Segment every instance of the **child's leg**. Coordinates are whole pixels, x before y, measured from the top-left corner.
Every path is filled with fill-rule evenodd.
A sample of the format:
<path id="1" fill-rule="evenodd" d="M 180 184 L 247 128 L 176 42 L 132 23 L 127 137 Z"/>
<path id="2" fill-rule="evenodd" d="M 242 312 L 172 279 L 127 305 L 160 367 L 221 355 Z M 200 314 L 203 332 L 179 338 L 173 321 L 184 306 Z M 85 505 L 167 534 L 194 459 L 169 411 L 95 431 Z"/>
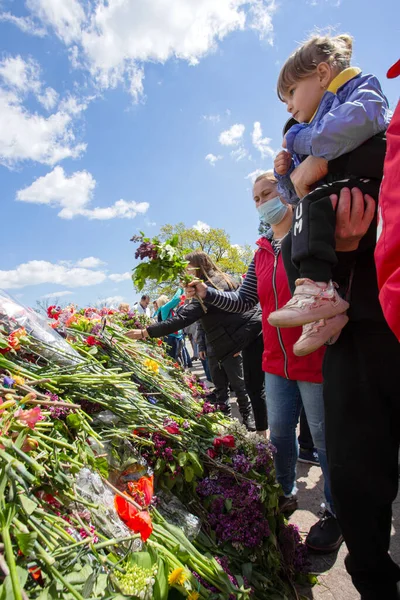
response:
<path id="1" fill-rule="evenodd" d="M 332 190 L 327 186 L 322 186 L 303 198 L 296 208 L 294 218 L 292 234 L 292 261 L 299 270 L 300 278 L 306 278 L 316 282 L 329 282 L 332 278 L 332 269 L 337 261 L 335 249 L 335 236 L 336 216 L 329 197 L 331 193 L 338 193 L 341 188 L 335 186 Z"/>
<path id="2" fill-rule="evenodd" d="M 296 209 L 292 233 L 292 263 L 299 269 L 300 277 L 296 282 L 296 287 L 293 298 L 283 307 L 271 313 L 268 319 L 271 325 L 279 327 L 292 327 L 332 318 L 343 313 L 349 308 L 349 304 L 339 296 L 332 281 L 332 269 L 337 261 L 335 246 L 336 215 L 330 200 L 330 194 L 339 195 L 343 187 L 358 187 L 364 193 L 376 195 L 378 183 L 374 180 L 352 179 L 346 179 L 321 186 L 306 196 Z M 336 329 L 339 324 L 339 318 L 331 322 L 332 329 Z M 371 230 L 365 237 L 370 238 Z M 285 266 L 289 263 L 286 256 Z M 361 247 L 365 245 L 364 241 Z"/>

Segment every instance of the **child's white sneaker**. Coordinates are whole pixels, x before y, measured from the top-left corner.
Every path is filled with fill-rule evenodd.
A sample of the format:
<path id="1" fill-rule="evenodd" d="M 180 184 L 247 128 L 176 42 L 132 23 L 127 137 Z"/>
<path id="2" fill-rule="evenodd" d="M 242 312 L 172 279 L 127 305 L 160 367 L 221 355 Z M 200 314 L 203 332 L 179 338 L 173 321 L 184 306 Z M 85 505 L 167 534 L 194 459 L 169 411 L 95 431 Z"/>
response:
<path id="1" fill-rule="evenodd" d="M 331 344 L 337 340 L 342 330 L 349 320 L 346 314 L 340 314 L 326 320 L 322 319 L 318 321 L 304 325 L 302 334 L 298 341 L 293 345 L 293 351 L 296 356 L 305 356 L 315 351 L 331 339 Z"/>
<path id="2" fill-rule="evenodd" d="M 296 289 L 293 296 L 285 306 L 271 313 L 268 318 L 268 322 L 273 326 L 278 327 L 295 327 L 323 319 L 329 319 L 334 316 L 343 313 L 349 308 L 349 304 L 339 296 L 336 289 L 336 285 L 331 281 L 327 283 L 323 282 L 315 282 L 309 279 L 296 279 Z"/>

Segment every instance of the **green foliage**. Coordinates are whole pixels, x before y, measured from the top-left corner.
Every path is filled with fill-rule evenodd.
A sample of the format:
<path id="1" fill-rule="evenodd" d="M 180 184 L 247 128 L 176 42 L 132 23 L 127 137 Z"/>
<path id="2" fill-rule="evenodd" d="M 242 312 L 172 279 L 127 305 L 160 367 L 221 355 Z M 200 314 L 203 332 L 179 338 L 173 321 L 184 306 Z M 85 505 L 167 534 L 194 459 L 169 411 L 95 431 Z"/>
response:
<path id="1" fill-rule="evenodd" d="M 138 291 L 141 291 L 149 280 L 154 281 L 159 284 L 165 282 L 175 282 L 176 284 L 188 278 L 185 271 L 188 263 L 184 258 L 182 249 L 179 245 L 179 239 L 178 235 L 174 235 L 163 243 L 157 238 L 146 238 L 142 233 L 142 243 L 148 244 L 151 243 L 154 249 L 155 256 L 146 261 L 143 261 L 135 268 L 132 276 L 133 282 Z"/>
<path id="2" fill-rule="evenodd" d="M 187 228 L 183 222 L 175 225 L 167 224 L 161 228 L 158 238 L 161 243 L 169 244 L 171 239 L 177 240 L 176 248 L 183 258 L 187 253 L 199 250 L 205 252 L 219 267 L 222 271 L 238 278 L 246 271 L 255 253 L 249 245 L 242 246 L 232 245 L 229 234 L 223 228 L 206 228 L 199 230 L 193 227 Z M 153 299 L 162 294 L 172 296 L 176 290 L 176 277 L 158 279 L 159 272 L 156 264 L 149 268 L 147 281 L 140 280 L 139 285 L 144 284 L 140 289 L 136 281 L 136 268 L 134 272 L 133 281 L 138 292 L 144 289 Z"/>

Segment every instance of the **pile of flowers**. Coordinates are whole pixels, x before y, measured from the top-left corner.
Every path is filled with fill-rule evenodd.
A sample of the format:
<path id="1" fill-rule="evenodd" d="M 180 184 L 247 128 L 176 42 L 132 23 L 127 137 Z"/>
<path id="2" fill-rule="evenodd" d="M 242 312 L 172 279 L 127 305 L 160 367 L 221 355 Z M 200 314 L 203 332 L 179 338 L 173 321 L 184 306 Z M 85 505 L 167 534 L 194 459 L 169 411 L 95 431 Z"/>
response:
<path id="1" fill-rule="evenodd" d="M 207 390 L 166 356 L 162 346 L 125 337 L 126 312 L 106 310 L 50 307 L 49 313 L 55 336 L 60 332 L 56 353 L 50 358 L 49 347 L 35 338 L 35 330 L 18 333 L 18 344 L 10 345 L 10 337 L 21 329 L 17 321 L 10 332 L 10 318 L 2 318 L 0 302 L 0 348 L 7 351 L 0 353 L 0 532 L 4 549 L 4 561 L 0 563 L 0 597 L 22 599 L 41 598 L 108 598 L 201 599 L 292 598 L 292 580 L 308 566 L 300 536 L 277 511 L 280 486 L 276 483 L 273 462 L 274 448 L 235 421 L 227 420 L 207 401 Z M 75 358 L 70 364 L 57 365 L 61 354 Z"/>

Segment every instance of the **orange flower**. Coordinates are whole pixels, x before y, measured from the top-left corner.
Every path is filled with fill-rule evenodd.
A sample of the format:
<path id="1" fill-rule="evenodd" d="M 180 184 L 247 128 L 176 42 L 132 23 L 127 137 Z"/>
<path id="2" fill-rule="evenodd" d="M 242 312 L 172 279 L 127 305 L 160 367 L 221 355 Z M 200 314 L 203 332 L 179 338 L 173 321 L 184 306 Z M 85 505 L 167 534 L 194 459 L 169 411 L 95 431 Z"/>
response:
<path id="1" fill-rule="evenodd" d="M 145 542 L 151 534 L 153 530 L 150 514 L 146 511 L 140 511 L 122 497 L 117 494 L 114 499 L 114 505 L 119 516 L 122 520 L 130 529 L 136 533 L 140 533 L 142 541 Z"/>

